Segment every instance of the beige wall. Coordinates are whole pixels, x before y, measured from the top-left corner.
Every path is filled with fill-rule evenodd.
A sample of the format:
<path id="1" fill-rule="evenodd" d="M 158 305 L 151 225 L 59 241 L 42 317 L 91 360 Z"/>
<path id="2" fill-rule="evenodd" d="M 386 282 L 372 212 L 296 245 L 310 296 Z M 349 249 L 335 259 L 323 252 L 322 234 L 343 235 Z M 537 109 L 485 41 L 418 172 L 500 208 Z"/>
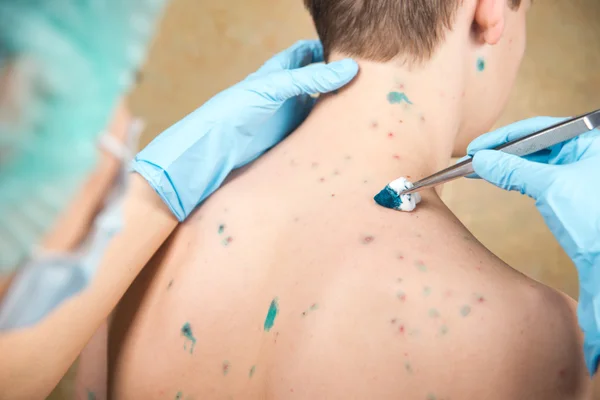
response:
<path id="1" fill-rule="evenodd" d="M 254 70 L 273 54 L 299 39 L 315 37 L 311 22 L 300 0 L 173 0 L 144 70 L 142 82 L 131 98 L 133 111 L 146 119 L 149 124 L 144 143 L 224 88 L 238 81 Z M 514 92 L 501 124 L 536 115 L 572 115 L 600 107 L 600 0 L 537 0 L 530 13 L 528 51 Z M 481 182 L 462 180 L 446 187 L 444 196 L 449 205 L 484 244 L 512 266 L 573 296 L 577 296 L 577 282 L 574 269 L 537 214 L 531 201 L 517 194 L 505 193 Z M 63 398 L 58 391 L 55 398 Z"/>

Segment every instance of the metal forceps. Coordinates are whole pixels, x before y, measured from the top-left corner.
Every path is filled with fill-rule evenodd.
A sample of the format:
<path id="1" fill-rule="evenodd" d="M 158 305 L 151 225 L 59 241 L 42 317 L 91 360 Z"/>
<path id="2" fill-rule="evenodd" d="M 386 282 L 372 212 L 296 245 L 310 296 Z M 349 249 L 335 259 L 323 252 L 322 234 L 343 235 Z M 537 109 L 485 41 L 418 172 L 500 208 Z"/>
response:
<path id="1" fill-rule="evenodd" d="M 519 156 L 525 156 L 550 147 L 600 127 L 600 109 L 583 115 L 570 119 L 515 140 L 501 145 L 492 149 Z M 401 191 L 399 195 L 409 194 L 445 183 L 461 177 L 467 176 L 474 173 L 472 162 L 472 158 L 452 166 L 414 183 L 414 187 Z"/>

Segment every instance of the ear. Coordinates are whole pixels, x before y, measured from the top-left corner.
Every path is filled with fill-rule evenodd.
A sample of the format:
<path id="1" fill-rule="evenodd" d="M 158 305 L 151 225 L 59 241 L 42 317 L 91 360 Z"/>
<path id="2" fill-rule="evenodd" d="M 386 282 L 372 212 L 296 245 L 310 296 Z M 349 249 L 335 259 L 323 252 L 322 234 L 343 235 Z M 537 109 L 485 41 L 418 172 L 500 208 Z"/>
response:
<path id="1" fill-rule="evenodd" d="M 477 4 L 474 19 L 474 24 L 476 25 L 481 41 L 487 44 L 492 45 L 497 44 L 500 40 L 504 32 L 505 22 L 505 12 L 507 7 L 506 0 L 477 0 Z"/>

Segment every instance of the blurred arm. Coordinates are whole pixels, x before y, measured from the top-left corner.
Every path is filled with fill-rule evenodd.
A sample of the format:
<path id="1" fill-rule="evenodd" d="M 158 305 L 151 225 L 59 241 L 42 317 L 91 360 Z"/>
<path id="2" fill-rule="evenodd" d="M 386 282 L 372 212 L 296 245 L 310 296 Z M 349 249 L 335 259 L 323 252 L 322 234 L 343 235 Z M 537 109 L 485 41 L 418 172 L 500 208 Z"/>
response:
<path id="1" fill-rule="evenodd" d="M 104 400 L 108 398 L 107 394 L 108 382 L 108 338 L 109 322 L 105 321 L 86 346 L 79 357 L 75 382 L 75 400 L 84 399 Z"/>
<path id="2" fill-rule="evenodd" d="M 89 287 L 82 293 L 66 301 L 44 320 L 31 328 L 11 332 L 0 336 L 0 355 L 4 362 L 0 363 L 0 399 L 24 399 L 45 398 L 60 380 L 83 349 L 117 304 L 137 275 L 174 229 L 177 225 L 177 221 L 170 211 L 143 178 L 133 173 L 126 198 L 124 212 L 124 227 L 113 239 L 99 268 L 97 276 Z"/>

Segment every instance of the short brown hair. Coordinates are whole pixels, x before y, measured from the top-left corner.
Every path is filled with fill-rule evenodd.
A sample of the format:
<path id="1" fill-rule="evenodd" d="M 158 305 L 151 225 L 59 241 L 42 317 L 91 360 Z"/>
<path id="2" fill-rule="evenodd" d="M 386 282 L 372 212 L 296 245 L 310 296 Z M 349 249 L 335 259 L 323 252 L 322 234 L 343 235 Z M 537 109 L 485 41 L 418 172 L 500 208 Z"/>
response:
<path id="1" fill-rule="evenodd" d="M 423 61 L 430 58 L 436 47 L 443 39 L 446 30 L 451 28 L 454 19 L 454 15 L 462 0 L 304 0 L 305 5 L 313 17 L 316 29 L 323 44 L 326 59 L 335 50 L 352 57 L 359 57 L 375 61 L 388 61 L 402 54 L 410 59 Z M 515 8 L 520 5 L 521 0 L 509 0 L 511 7 Z"/>

